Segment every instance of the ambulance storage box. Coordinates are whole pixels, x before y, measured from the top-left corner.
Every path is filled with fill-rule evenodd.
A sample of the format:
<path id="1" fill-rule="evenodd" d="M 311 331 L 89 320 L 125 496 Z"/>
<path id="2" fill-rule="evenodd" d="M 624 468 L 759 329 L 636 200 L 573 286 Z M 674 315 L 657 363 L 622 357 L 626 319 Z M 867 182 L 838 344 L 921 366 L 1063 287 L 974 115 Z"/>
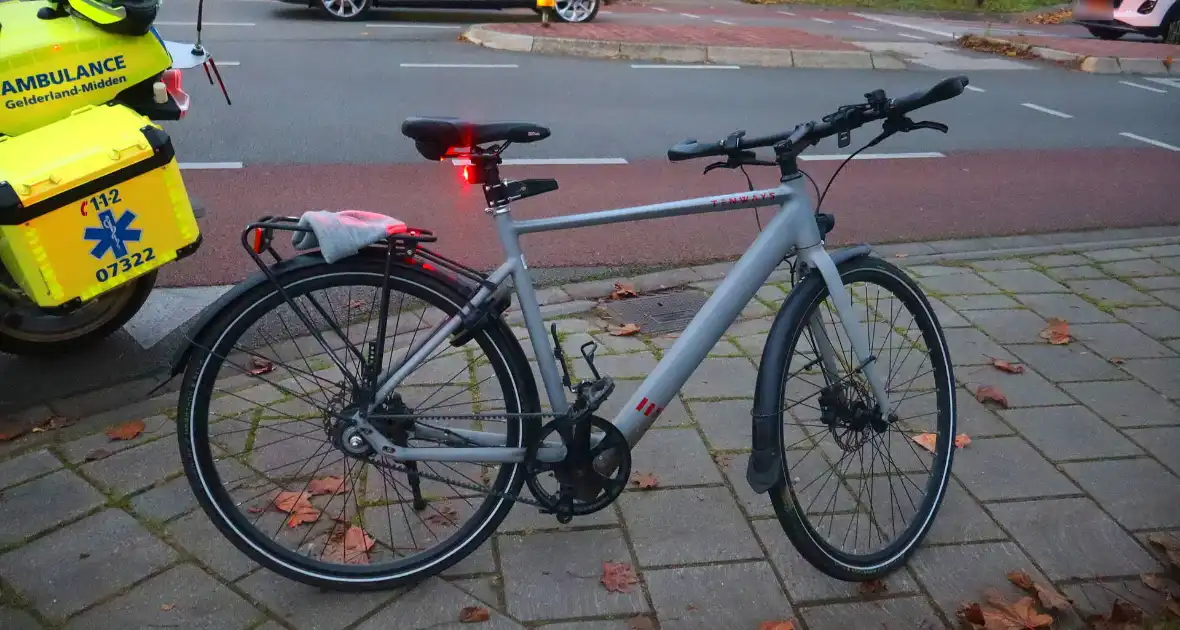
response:
<path id="1" fill-rule="evenodd" d="M 0 138 L 0 260 L 26 295 L 39 306 L 71 308 L 197 250 L 201 236 L 168 134 L 145 117 L 121 105 L 87 106 L 56 122 L 14 137 Z"/>

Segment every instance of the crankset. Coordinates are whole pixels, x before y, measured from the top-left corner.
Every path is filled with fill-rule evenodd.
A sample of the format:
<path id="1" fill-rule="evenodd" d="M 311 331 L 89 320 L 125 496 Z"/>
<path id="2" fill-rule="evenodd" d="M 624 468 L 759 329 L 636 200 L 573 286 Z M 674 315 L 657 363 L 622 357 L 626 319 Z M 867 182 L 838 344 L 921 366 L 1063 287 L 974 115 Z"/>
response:
<path id="1" fill-rule="evenodd" d="M 542 505 L 542 513 L 555 514 L 560 523 L 567 523 L 575 516 L 587 515 L 608 507 L 624 490 L 630 476 L 631 456 L 626 438 L 615 425 L 598 416 L 588 415 L 577 419 L 559 418 L 543 427 L 539 439 L 530 447 L 526 460 L 526 483 L 533 495 Z M 537 448 L 552 434 L 558 434 L 566 448 L 566 456 L 561 462 L 544 462 L 536 458 Z M 552 492 L 541 484 L 540 474 L 551 472 L 558 483 L 557 493 Z M 605 455 L 613 469 L 609 474 L 603 474 L 594 463 Z M 589 445 L 593 429 L 602 432 L 596 445 Z"/>

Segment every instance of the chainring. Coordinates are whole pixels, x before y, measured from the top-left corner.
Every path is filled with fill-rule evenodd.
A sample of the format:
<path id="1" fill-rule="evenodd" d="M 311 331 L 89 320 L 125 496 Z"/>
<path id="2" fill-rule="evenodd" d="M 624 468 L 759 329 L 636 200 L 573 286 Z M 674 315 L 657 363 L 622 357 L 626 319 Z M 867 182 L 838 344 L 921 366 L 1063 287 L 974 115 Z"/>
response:
<path id="1" fill-rule="evenodd" d="M 576 446 L 562 441 L 567 450 L 566 457 L 560 462 L 543 462 L 536 458 L 537 450 L 552 433 L 560 437 L 559 426 L 569 421 L 560 418 L 543 427 L 538 438 L 530 448 L 526 457 L 526 482 L 532 494 L 547 512 L 556 514 L 560 522 L 568 522 L 572 517 L 594 513 L 610 506 L 626 487 L 631 471 L 631 453 L 626 438 L 613 423 L 594 415 L 589 415 L 574 422 L 588 424 L 591 430 L 596 429 L 602 432 L 601 440 L 586 452 L 583 465 L 574 463 Z M 604 455 L 613 457 L 614 469 L 608 476 L 595 469 L 594 461 Z M 560 487 L 556 494 L 542 486 L 539 475 L 552 471 Z"/>

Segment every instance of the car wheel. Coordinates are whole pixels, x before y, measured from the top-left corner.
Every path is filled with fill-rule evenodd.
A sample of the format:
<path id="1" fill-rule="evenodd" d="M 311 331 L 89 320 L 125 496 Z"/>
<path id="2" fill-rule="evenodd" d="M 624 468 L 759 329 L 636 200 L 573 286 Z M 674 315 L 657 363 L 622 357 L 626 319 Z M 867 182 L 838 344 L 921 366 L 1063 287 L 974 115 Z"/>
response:
<path id="1" fill-rule="evenodd" d="M 1100 27 L 1087 27 L 1087 30 L 1095 37 L 1105 40 L 1116 40 L 1122 38 L 1125 34 L 1125 32 L 1120 30 Z"/>
<path id="2" fill-rule="evenodd" d="M 600 8 L 601 0 L 556 0 L 556 4 L 554 13 L 559 21 L 571 23 L 581 23 L 590 22 L 594 20 Z"/>
<path id="3" fill-rule="evenodd" d="M 372 0 L 317 0 L 318 8 L 328 17 L 335 20 L 346 21 L 352 21 L 361 19 L 367 15 L 372 7 Z"/>
<path id="4" fill-rule="evenodd" d="M 1180 45 L 1180 18 L 1172 20 L 1164 29 L 1164 37 L 1163 41 L 1167 44 Z"/>

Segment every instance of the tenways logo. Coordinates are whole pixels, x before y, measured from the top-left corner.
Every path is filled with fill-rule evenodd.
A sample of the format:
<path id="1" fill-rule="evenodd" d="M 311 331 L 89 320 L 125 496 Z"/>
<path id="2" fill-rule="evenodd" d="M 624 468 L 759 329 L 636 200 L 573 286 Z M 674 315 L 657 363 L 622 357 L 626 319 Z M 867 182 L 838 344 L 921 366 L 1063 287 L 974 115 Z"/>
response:
<path id="1" fill-rule="evenodd" d="M 102 76 L 108 73 L 115 73 L 127 68 L 123 55 L 117 55 L 85 64 L 62 68 L 48 72 L 35 74 L 10 80 L 5 80 L 0 86 L 0 96 L 6 96 L 24 93 L 30 91 L 70 84 Z"/>

